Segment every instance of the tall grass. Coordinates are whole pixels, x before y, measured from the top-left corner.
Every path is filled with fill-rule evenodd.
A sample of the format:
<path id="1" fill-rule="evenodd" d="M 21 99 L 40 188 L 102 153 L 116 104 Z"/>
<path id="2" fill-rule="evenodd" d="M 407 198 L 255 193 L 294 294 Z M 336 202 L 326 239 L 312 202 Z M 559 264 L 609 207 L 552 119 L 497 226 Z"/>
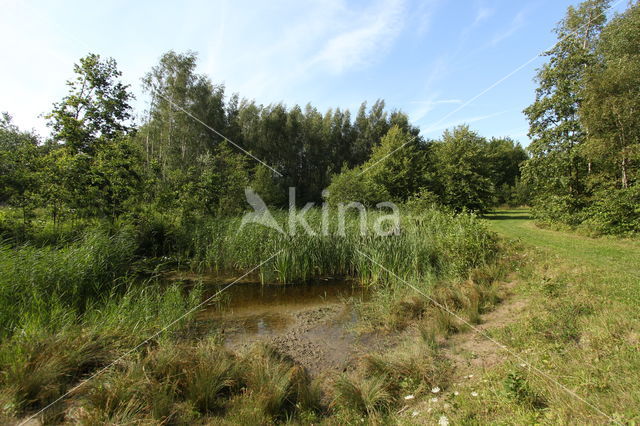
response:
<path id="1" fill-rule="evenodd" d="M 227 351 L 214 340 L 207 339 L 196 343 L 173 343 L 165 341 L 155 350 L 127 361 L 90 385 L 83 397 L 82 409 L 73 414 L 80 423 L 157 423 L 184 424 L 196 422 L 209 425 L 208 420 L 225 418 L 231 424 L 270 424 L 292 418 L 299 412 L 317 410 L 319 406 L 319 393 L 303 369 L 286 357 L 267 346 L 259 345 L 242 355 L 236 355 Z"/>
<path id="2" fill-rule="evenodd" d="M 110 236 L 103 231 L 95 230 L 86 234 L 81 240 L 62 248 L 25 245 L 15 248 L 7 244 L 0 245 L 0 335 L 10 334 L 11 330 L 27 320 L 32 322 L 38 317 L 44 325 L 53 321 L 52 314 L 58 311 L 84 312 L 90 304 L 115 292 L 121 292 L 124 288 L 118 280 L 127 273 L 135 250 L 135 240 L 129 231 L 122 231 Z"/>
<path id="3" fill-rule="evenodd" d="M 57 310 L 52 311 L 49 316 L 55 318 L 58 326 L 54 329 L 42 325 L 40 317 L 30 324 L 24 318 L 21 323 L 28 332 L 15 334 L 4 339 L 0 345 L 0 398 L 3 414 L 19 416 L 47 405 L 95 370 L 108 364 L 157 333 L 174 320 L 180 320 L 176 326 L 178 330 L 187 326 L 194 316 L 182 316 L 199 303 L 201 298 L 201 289 L 197 288 L 187 296 L 179 286 L 175 285 L 162 291 L 157 287 L 132 287 L 122 296 L 115 297 L 81 315 L 66 312 L 62 318 L 56 316 Z M 140 350 L 156 345 L 160 342 L 174 340 L 170 334 L 156 337 Z M 59 414 L 54 408 L 48 416 Z"/>
<path id="4" fill-rule="evenodd" d="M 334 380 L 332 388 L 333 398 L 331 405 L 335 414 L 345 422 L 350 424 L 365 417 L 373 424 L 386 424 L 393 423 L 389 417 L 393 413 L 392 409 L 406 403 L 405 396 L 431 395 L 433 388 L 438 387 L 438 391 L 447 388 L 451 381 L 453 370 L 452 364 L 438 350 L 428 338 L 408 341 L 391 351 L 384 354 L 368 354 L 361 359 L 353 372 L 340 375 Z"/>
<path id="5" fill-rule="evenodd" d="M 361 233 L 358 215 L 347 214 L 344 234 L 340 234 L 336 220 L 329 223 L 327 234 L 322 233 L 322 210 L 310 210 L 306 218 L 316 235 L 283 233 L 254 223 L 241 227 L 241 218 L 206 218 L 190 223 L 158 213 L 133 223 L 87 230 L 82 237 L 64 246 L 0 243 L 0 382 L 0 404 L 4 416 L 19 417 L 47 405 L 98 368 L 104 366 L 198 304 L 202 296 L 199 286 L 194 291 L 175 285 L 167 288 L 154 280 L 140 281 L 131 266 L 148 257 L 171 257 L 177 265 L 187 265 L 196 270 L 212 269 L 240 273 L 251 269 L 278 253 L 272 260 L 263 264 L 258 271 L 264 282 L 297 283 L 319 277 L 352 276 L 377 290 L 373 305 L 383 310 L 395 309 L 400 318 L 419 318 L 427 308 L 423 298 L 407 299 L 406 281 L 439 299 L 461 300 L 460 305 L 478 312 L 482 299 L 467 291 L 438 284 L 444 282 L 464 282 L 472 272 L 491 263 L 499 250 L 493 237 L 475 217 L 429 210 L 402 216 L 399 234 L 385 237 Z M 120 363 L 82 395 L 84 411 L 55 406 L 48 421 L 58 422 L 62 419 L 88 423 L 166 422 L 185 423 L 223 414 L 236 423 L 285 421 L 305 413 L 312 419 L 320 409 L 320 391 L 299 365 L 264 346 L 241 356 L 228 354 L 214 343 L 180 344 L 192 317 L 176 325 L 179 334 L 165 333 Z M 446 369 L 434 355 L 410 353 L 405 359 L 368 358 L 366 371 L 377 378 L 362 382 L 347 377 L 334 388 L 346 408 L 372 415 L 384 412 L 398 397 L 401 388 L 389 387 L 389 381 L 422 384 L 445 383 Z M 286 224 L 287 213 L 275 212 L 276 221 Z M 368 230 L 381 215 L 375 212 L 368 217 Z"/>
<path id="6" fill-rule="evenodd" d="M 317 235 L 310 235 L 300 232 L 292 235 L 256 224 L 248 224 L 242 227 L 240 218 L 221 219 L 203 223 L 193 238 L 193 266 L 197 268 L 213 268 L 221 270 L 246 270 L 254 267 L 276 253 L 281 252 L 274 260 L 263 265 L 259 271 L 265 279 L 290 283 L 307 280 L 315 277 L 349 275 L 358 277 L 366 284 L 397 282 L 398 278 L 384 270 L 387 268 L 405 280 L 425 280 L 460 275 L 471 269 L 488 263 L 496 253 L 496 241 L 480 221 L 470 215 L 454 216 L 434 209 L 401 217 L 400 234 L 386 237 L 374 235 L 373 224 L 381 213 L 370 213 L 368 219 L 368 233 L 361 235 L 358 215 L 346 215 L 344 236 L 339 233 L 339 227 L 336 220 L 329 224 L 327 236 L 321 233 L 322 212 L 318 209 L 307 212 L 307 220 Z M 278 223 L 285 224 L 287 219 L 285 212 L 279 212 L 273 215 Z"/>

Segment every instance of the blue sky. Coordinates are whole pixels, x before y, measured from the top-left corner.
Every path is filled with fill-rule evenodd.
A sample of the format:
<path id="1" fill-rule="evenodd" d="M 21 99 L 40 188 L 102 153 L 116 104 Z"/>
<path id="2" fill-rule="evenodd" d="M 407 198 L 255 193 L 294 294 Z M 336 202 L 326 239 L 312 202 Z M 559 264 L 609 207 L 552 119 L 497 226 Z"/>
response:
<path id="1" fill-rule="evenodd" d="M 228 93 L 235 92 L 264 104 L 282 101 L 289 105 L 311 103 L 323 111 L 330 107 L 350 108 L 353 113 L 361 102 L 384 98 L 389 109 L 403 109 L 427 137 L 437 137 L 445 127 L 466 123 L 485 136 L 510 136 L 527 145 L 527 123 L 521 111 L 533 101 L 535 69 L 543 63 L 543 57 L 522 65 L 555 42 L 552 29 L 573 1 L 547 0 L 391 0 L 370 2 L 329 0 L 315 1 L 166 1 L 40 2 L 4 0 L 0 20 L 0 35 L 3 41 L 0 75 L 0 111 L 10 112 L 19 126 L 47 133 L 44 118 L 38 118 L 66 93 L 65 81 L 71 77 L 73 64 L 88 51 L 115 58 L 137 97 L 136 112 L 141 113 L 147 102 L 140 88 L 140 80 L 166 50 L 195 51 L 199 53 L 199 72 L 207 74 L 214 83 L 225 83 Z M 615 10 L 624 8 L 624 0 Z"/>

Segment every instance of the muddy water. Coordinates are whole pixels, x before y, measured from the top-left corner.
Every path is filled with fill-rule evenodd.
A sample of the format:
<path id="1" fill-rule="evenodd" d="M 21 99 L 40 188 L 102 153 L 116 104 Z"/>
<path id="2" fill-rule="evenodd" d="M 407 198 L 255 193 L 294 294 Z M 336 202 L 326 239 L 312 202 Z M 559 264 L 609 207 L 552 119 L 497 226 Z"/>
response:
<path id="1" fill-rule="evenodd" d="M 351 329 L 358 319 L 351 302 L 367 300 L 367 292 L 353 280 L 322 279 L 307 283 L 286 285 L 276 284 L 261 284 L 253 278 L 232 285 L 221 293 L 216 303 L 209 305 L 198 320 L 213 323 L 222 336 L 226 347 L 235 350 L 240 350 L 260 341 L 268 342 L 296 359 L 313 373 L 341 369 L 353 354 L 358 339 Z M 177 276 L 173 279 L 185 279 L 204 282 L 206 296 L 214 295 L 234 280 L 209 274 L 194 276 Z"/>
<path id="2" fill-rule="evenodd" d="M 366 296 L 365 292 L 355 282 L 344 280 L 320 280 L 310 283 L 289 285 L 250 283 L 239 283 L 235 284 L 221 294 L 219 303 L 210 307 L 204 312 L 203 318 L 218 319 L 226 326 L 225 332 L 228 341 L 234 334 L 245 335 L 240 337 L 249 338 L 253 335 L 260 336 L 277 334 L 295 323 L 296 317 L 300 312 L 316 310 L 325 306 L 345 305 L 351 300 L 356 299 L 360 300 Z M 208 292 L 215 292 L 218 288 L 209 288 Z"/>

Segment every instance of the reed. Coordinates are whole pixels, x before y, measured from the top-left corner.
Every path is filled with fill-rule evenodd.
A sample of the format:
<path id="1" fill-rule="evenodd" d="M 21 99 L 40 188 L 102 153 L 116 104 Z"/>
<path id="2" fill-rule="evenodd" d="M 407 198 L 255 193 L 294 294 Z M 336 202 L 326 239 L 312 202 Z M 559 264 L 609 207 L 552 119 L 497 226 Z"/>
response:
<path id="1" fill-rule="evenodd" d="M 328 226 L 328 233 L 322 233 L 322 213 L 320 209 L 307 212 L 307 221 L 317 235 L 282 233 L 258 224 L 248 224 L 242 227 L 240 218 L 219 219 L 203 224 L 194 240 L 192 265 L 196 268 L 238 271 L 251 269 L 278 252 L 273 261 L 265 264 L 259 270 L 264 279 L 290 283 L 299 282 L 322 276 L 355 276 L 366 284 L 396 284 L 404 280 L 432 282 L 436 279 L 461 276 L 472 269 L 490 263 L 497 251 L 496 240 L 478 219 L 470 215 L 460 215 L 456 216 L 435 210 L 430 210 L 403 216 L 399 234 L 390 236 L 375 236 L 372 226 L 382 213 L 370 213 L 367 219 L 369 233 L 361 234 L 359 217 L 354 214 L 346 215 L 344 236 L 340 232 L 340 227 L 335 221 Z M 286 212 L 275 212 L 274 217 L 278 223 L 285 224 L 287 219 Z"/>
<path id="2" fill-rule="evenodd" d="M 280 232 L 254 223 L 241 227 L 240 217 L 207 218 L 187 223 L 169 215 L 155 214 L 142 221 L 94 227 L 66 246 L 0 243 L 0 371 L 0 401 L 3 415 L 12 421 L 51 402 L 75 384 L 169 324 L 200 302 L 202 288 L 189 289 L 179 284 L 168 287 L 152 277 L 143 280 L 132 266 L 156 256 L 175 265 L 187 265 L 192 269 L 244 273 L 277 253 L 257 271 L 264 282 L 298 283 L 320 277 L 352 277 L 374 289 L 368 310 L 378 323 L 419 320 L 432 306 L 405 284 L 409 283 L 421 292 L 475 315 L 484 303 L 483 295 L 474 293 L 478 286 L 491 287 L 491 267 L 499 250 L 495 238 L 476 217 L 429 210 L 402 215 L 399 233 L 386 237 L 361 232 L 359 216 L 347 213 L 343 233 L 337 221 L 330 221 L 324 234 L 322 210 L 309 210 L 306 217 L 315 234 Z M 50 411 L 45 421 L 58 422 L 63 417 L 81 422 L 190 422 L 224 413 L 231 422 L 259 421 L 265 423 L 315 417 L 321 412 L 319 388 L 300 367 L 265 346 L 243 355 L 230 355 L 214 343 L 183 344 L 194 315 L 181 319 L 170 331 L 154 338 L 82 393 L 84 412 L 72 412 L 63 404 Z M 387 387 L 389 376 L 397 383 L 410 383 L 416 386 L 446 385 L 446 368 L 436 356 L 423 359 L 426 352 L 407 352 L 404 357 L 368 359 L 367 370 L 374 378 L 363 381 L 345 377 L 336 383 L 334 406 L 376 417 L 383 415 L 404 389 Z M 382 213 L 369 213 L 366 227 L 370 232 Z M 274 212 L 274 217 L 286 230 L 287 212 Z M 476 279 L 479 285 L 466 290 L 464 283 Z"/>

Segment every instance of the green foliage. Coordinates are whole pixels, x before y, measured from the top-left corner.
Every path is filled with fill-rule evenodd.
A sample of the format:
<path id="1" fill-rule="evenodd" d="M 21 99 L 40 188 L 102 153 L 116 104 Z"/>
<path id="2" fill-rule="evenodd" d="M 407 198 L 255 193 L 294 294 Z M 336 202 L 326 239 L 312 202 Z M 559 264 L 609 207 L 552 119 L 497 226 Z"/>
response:
<path id="1" fill-rule="evenodd" d="M 237 214 L 245 207 L 243 189 L 250 185 L 270 206 L 287 206 L 286 187 L 295 187 L 297 204 L 321 200 L 328 186 L 330 203 L 359 201 L 370 207 L 382 201 L 405 201 L 422 190 L 434 193 L 440 203 L 456 209 L 485 210 L 495 186 L 503 187 L 505 195 L 514 184 L 521 149 L 508 140 L 487 141 L 473 134 L 481 148 L 447 139 L 463 136 L 460 129 L 447 134 L 441 148 L 423 139 L 401 111 L 386 113 L 384 101 L 377 101 L 368 109 L 364 102 L 352 123 L 350 111 L 330 110 L 323 114 L 310 105 L 287 108 L 284 104 L 258 105 L 234 95 L 226 99 L 224 87 L 215 85 L 205 76 L 196 73 L 197 58 L 194 52 L 180 54 L 169 50 L 144 78 L 144 88 L 152 97 L 149 115 L 137 130 L 129 126 L 131 97 L 114 61 L 91 54 L 81 59 L 74 69 L 78 77 L 68 84 L 69 92 L 53 109 L 49 117 L 54 139 L 39 147 L 34 136 L 21 132 L 7 122 L 2 131 L 9 139 L 22 140 L 23 151 L 0 150 L 0 168 L 11 170 L 1 182 L 0 197 L 23 209 L 23 236 L 28 233 L 29 221 L 36 207 L 44 207 L 50 214 L 56 228 L 65 220 L 95 217 L 108 218 L 113 222 L 124 215 L 137 215 L 144 205 L 151 205 L 161 210 L 177 210 L 185 222 L 201 216 Z M 248 152 L 276 169 L 270 169 L 248 157 Z M 496 164 L 486 170 L 475 170 L 486 160 Z M 442 167 L 453 155 L 459 163 Z M 459 145 L 457 154 L 445 147 Z"/>
<path id="2" fill-rule="evenodd" d="M 578 225 L 581 221 L 581 217 L 580 213 L 583 206 L 581 201 L 578 201 L 573 197 L 569 195 L 548 195 L 536 204 L 540 205 L 543 201 L 545 207 L 534 209 L 533 216 L 539 223 L 550 224 L 557 222 L 563 223 L 572 226 Z"/>
<path id="3" fill-rule="evenodd" d="M 223 86 L 214 86 L 207 77 L 195 73 L 196 55 L 191 52 L 180 54 L 169 51 L 144 79 L 145 89 L 154 97 L 147 121 L 139 130 L 137 140 L 143 148 L 148 166 L 155 167 L 154 175 L 163 185 L 154 186 L 155 198 L 168 188 L 182 195 L 182 185 L 197 185 L 204 168 L 196 166 L 185 172 L 185 164 L 193 165 L 203 156 L 215 154 L 218 145 L 228 137 L 233 141 L 233 150 L 239 153 L 239 146 L 278 171 L 269 176 L 254 159 L 246 161 L 242 168 L 253 177 L 257 193 L 264 192 L 269 202 L 281 207 L 287 204 L 280 188 L 296 187 L 299 202 L 319 201 L 323 190 L 328 186 L 331 175 L 339 171 L 345 162 L 350 167 L 361 165 L 369 156 L 382 137 L 394 124 L 409 133 L 417 135 L 417 130 L 409 125 L 406 115 L 398 112 L 388 114 L 384 110 L 384 101 L 378 101 L 367 111 L 366 104 L 362 105 L 353 124 L 349 111 L 329 110 L 324 115 L 310 105 L 287 108 L 284 104 L 259 105 L 235 95 L 226 100 Z M 173 197 L 165 197 L 169 204 Z"/>
<path id="4" fill-rule="evenodd" d="M 439 196 L 430 190 L 426 188 L 421 188 L 420 190 L 410 197 L 407 201 L 405 205 L 409 209 L 417 211 L 422 211 L 435 208 L 440 206 L 441 201 Z"/>
<path id="5" fill-rule="evenodd" d="M 90 190 L 96 194 L 93 203 L 94 208 L 103 216 L 110 217 L 112 220 L 131 209 L 139 196 L 142 186 L 141 156 L 137 146 L 129 139 L 118 139 L 102 144 L 88 173 L 91 177 Z"/>
<path id="6" fill-rule="evenodd" d="M 637 112 L 640 107 L 640 30 L 640 6 L 636 3 L 626 11 L 612 20 L 603 30 L 596 51 L 599 60 L 589 70 L 586 77 L 586 83 L 582 93 L 585 98 L 580 110 L 582 122 L 590 133 L 584 150 L 590 161 L 596 164 L 595 173 L 605 176 L 608 181 L 618 181 L 621 188 L 626 188 L 637 182 L 640 159 L 640 144 L 638 137 L 640 130 L 640 119 Z"/>
<path id="7" fill-rule="evenodd" d="M 76 79 L 68 82 L 69 94 L 56 104 L 48 116 L 53 132 L 53 143 L 47 146 L 48 153 L 43 159 L 41 197 L 51 211 L 55 223 L 59 220 L 64 205 L 84 215 L 108 217 L 113 220 L 125 211 L 141 191 L 141 158 L 138 149 L 127 136 L 133 129 L 126 123 L 131 117 L 129 102 L 132 98 L 127 86 L 120 81 L 121 74 L 114 59 L 102 60 L 99 55 L 89 54 L 75 66 Z"/>
<path id="8" fill-rule="evenodd" d="M 487 150 L 487 160 L 491 175 L 492 182 L 495 189 L 495 203 L 499 205 L 506 203 L 510 203 L 514 205 L 521 205 L 526 204 L 529 196 L 521 191 L 522 186 L 520 178 L 520 165 L 529 158 L 524 148 L 518 143 L 509 138 L 491 138 L 488 143 Z"/>
<path id="9" fill-rule="evenodd" d="M 523 177 L 535 200 L 535 216 L 543 222 L 579 226 L 589 232 L 603 234 L 629 234 L 637 231 L 637 200 L 635 196 L 640 158 L 638 107 L 640 64 L 639 40 L 640 6 L 634 3 L 623 13 L 606 23 L 606 11 L 610 2 L 603 0 L 589 0 L 569 9 L 566 16 L 557 29 L 561 41 L 549 52 L 550 60 L 539 72 L 536 102 L 524 111 L 529 117 L 533 139 L 529 149 L 533 157 L 523 165 Z"/>
<path id="10" fill-rule="evenodd" d="M 339 174 L 334 176 L 327 190 L 328 194 L 327 200 L 331 206 L 336 206 L 341 203 L 345 205 L 352 202 L 358 202 L 370 207 L 375 205 L 380 202 L 387 201 L 392 198 L 384 186 L 374 181 L 371 175 L 366 172 L 363 173 L 364 167 L 359 167 L 352 169 L 345 169 Z"/>
<path id="11" fill-rule="evenodd" d="M 547 406 L 546 401 L 532 390 L 525 378 L 517 372 L 510 372 L 504 381 L 504 386 L 506 393 L 518 403 L 536 409 L 541 409 Z"/>
<path id="12" fill-rule="evenodd" d="M 11 123 L 11 116 L 4 112 L 0 121 L 0 202 L 8 202 L 12 205 L 18 207 L 22 210 L 23 226 L 31 219 L 31 211 L 37 206 L 41 180 L 42 157 L 38 147 L 38 138 L 33 134 L 21 131 Z"/>
<path id="13" fill-rule="evenodd" d="M 121 135 L 127 134 L 131 129 L 126 123 L 131 116 L 129 101 L 134 97 L 128 92 L 128 86 L 119 81 L 121 74 L 114 59 L 102 60 L 99 55 L 90 54 L 80 59 L 80 64 L 74 65 L 74 71 L 77 75 L 75 79 L 67 82 L 69 93 L 61 102 L 55 103 L 52 111 L 48 116 L 56 141 L 65 144 L 73 154 L 84 153 L 91 155 L 96 151 L 95 143 L 100 139 L 109 140 Z"/>
<path id="14" fill-rule="evenodd" d="M 284 206 L 288 201 L 286 191 L 278 185 L 277 177 L 274 172 L 263 164 L 258 164 L 255 169 L 254 173 L 249 185 L 263 200 L 267 206 Z"/>
<path id="15" fill-rule="evenodd" d="M 221 214 L 231 214 L 241 212 L 245 206 L 244 191 L 249 181 L 246 169 L 246 159 L 244 155 L 233 152 L 226 143 L 222 143 L 210 153 L 208 152 L 196 158 L 195 165 L 188 169 L 185 181 L 179 188 L 180 200 L 180 205 L 185 215 L 202 214 L 210 215 Z"/>
<path id="16" fill-rule="evenodd" d="M 594 202 L 584 209 L 581 215 L 583 219 L 580 227 L 596 234 L 612 234 L 633 236 L 640 232 L 640 186 L 634 185 L 633 187 L 622 189 L 614 189 L 599 191 L 594 197 Z"/>
<path id="17" fill-rule="evenodd" d="M 428 146 L 420 139 L 397 126 L 393 126 L 381 139 L 379 145 L 375 146 L 369 159 L 362 167 L 366 174 L 370 175 L 371 181 L 384 188 L 392 200 L 404 201 L 408 196 L 427 184 L 427 152 Z"/>
<path id="18" fill-rule="evenodd" d="M 435 144 L 435 155 L 439 189 L 443 203 L 457 211 L 465 209 L 483 212 L 492 204 L 495 188 L 492 178 L 486 143 L 486 141 L 466 126 L 461 126 L 444 132 L 442 142 Z"/>
<path id="19" fill-rule="evenodd" d="M 352 169 L 343 169 L 342 173 L 334 176 L 329 187 L 329 199 L 332 205 L 342 202 L 357 201 L 371 206 L 381 201 L 408 201 L 411 206 L 443 205 L 456 211 L 468 210 L 483 212 L 493 205 L 517 200 L 512 194 L 520 175 L 519 166 L 527 157 L 521 146 L 508 139 L 494 139 L 488 141 L 464 126 L 445 131 L 441 141 L 427 142 L 394 125 L 381 140 L 380 145 L 374 147 L 371 157 L 360 167 Z M 520 192 L 521 197 L 527 195 Z"/>
<path id="20" fill-rule="evenodd" d="M 585 132 L 579 120 L 578 110 L 582 100 L 580 93 L 585 72 L 595 59 L 594 52 L 596 41 L 606 19 L 609 0 L 587 0 L 577 7 L 569 6 L 565 19 L 559 23 L 556 29 L 559 41 L 546 55 L 550 57 L 550 61 L 539 70 L 536 79 L 539 85 L 536 90 L 536 101 L 523 111 L 531 123 L 529 134 L 532 139 L 529 150 L 533 157 L 528 161 L 525 175 L 539 194 L 580 196 L 584 189 L 584 177 L 586 173 L 586 164 L 579 151 L 579 145 L 584 142 Z"/>

